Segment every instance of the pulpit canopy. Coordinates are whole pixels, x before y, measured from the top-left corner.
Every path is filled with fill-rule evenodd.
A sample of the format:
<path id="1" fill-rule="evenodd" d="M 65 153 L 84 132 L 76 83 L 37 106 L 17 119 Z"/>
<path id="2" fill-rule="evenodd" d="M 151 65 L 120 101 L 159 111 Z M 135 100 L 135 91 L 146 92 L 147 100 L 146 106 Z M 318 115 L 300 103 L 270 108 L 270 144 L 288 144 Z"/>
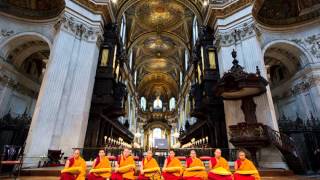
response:
<path id="1" fill-rule="evenodd" d="M 257 65 L 256 72 L 257 73 L 251 73 L 245 72 L 243 66 L 239 65 L 239 61 L 236 59 L 237 55 L 237 53 L 234 49 L 231 54 L 232 54 L 233 60 L 233 65 L 229 71 L 225 73 L 224 73 L 223 77 L 219 80 L 215 88 L 215 94 L 218 96 L 222 96 L 224 99 L 229 100 L 233 100 L 242 99 L 248 97 L 252 97 L 257 96 L 265 92 L 266 91 L 266 87 L 268 84 L 267 80 L 261 76 L 260 71 Z"/>

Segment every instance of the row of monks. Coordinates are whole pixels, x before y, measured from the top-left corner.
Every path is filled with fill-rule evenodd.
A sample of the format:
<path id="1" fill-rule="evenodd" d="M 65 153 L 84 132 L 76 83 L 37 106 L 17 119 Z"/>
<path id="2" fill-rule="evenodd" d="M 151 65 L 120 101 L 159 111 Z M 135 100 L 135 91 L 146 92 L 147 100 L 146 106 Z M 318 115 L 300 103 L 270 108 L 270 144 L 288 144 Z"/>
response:
<path id="1" fill-rule="evenodd" d="M 228 162 L 221 156 L 221 149 L 216 149 L 214 153 L 216 155 L 209 160 L 209 172 L 207 172 L 203 162 L 198 158 L 194 150 L 190 150 L 190 157 L 186 159 L 185 167 L 183 167 L 179 159 L 175 157 L 175 153 L 172 149 L 165 161 L 161 172 L 160 168 L 157 162 L 153 157 L 152 151 L 148 151 L 146 156 L 141 163 L 140 172 L 139 176 L 135 176 L 136 164 L 129 149 L 124 149 L 122 154 L 118 158 L 115 164 L 115 168 L 112 170 L 108 157 L 105 154 L 105 150 L 101 149 L 97 158 L 93 162 L 92 167 L 87 176 L 87 180 L 131 180 L 135 179 L 142 180 L 158 180 L 162 179 L 167 180 L 240 180 L 260 180 L 259 174 L 255 166 L 250 160 L 246 159 L 246 155 L 244 151 L 238 151 L 238 160 L 236 160 L 234 166 L 235 170 L 233 174 L 231 173 Z M 76 149 L 74 152 L 72 157 L 68 159 L 63 170 L 61 172 L 61 176 L 60 180 L 86 180 L 86 162 L 80 155 L 80 150 Z"/>

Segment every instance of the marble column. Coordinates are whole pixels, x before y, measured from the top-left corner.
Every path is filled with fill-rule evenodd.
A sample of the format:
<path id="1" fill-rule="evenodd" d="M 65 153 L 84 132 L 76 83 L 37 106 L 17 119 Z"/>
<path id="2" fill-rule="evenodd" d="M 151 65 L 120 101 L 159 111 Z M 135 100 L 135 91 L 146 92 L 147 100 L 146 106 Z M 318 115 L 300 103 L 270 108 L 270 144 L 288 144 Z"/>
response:
<path id="1" fill-rule="evenodd" d="M 265 66 L 259 37 L 259 33 L 252 15 L 252 6 L 249 6 L 223 19 L 219 19 L 216 21 L 215 28 L 216 43 L 218 47 L 218 51 L 219 65 L 221 76 L 232 67 L 232 59 L 231 53 L 234 48 L 237 52 L 237 59 L 239 60 L 239 64 L 244 67 L 245 71 L 250 72 L 256 72 L 256 65 L 260 68 L 262 75 L 266 78 Z M 278 132 L 278 125 L 275 114 L 270 88 L 267 86 L 267 92 L 264 94 L 254 98 L 254 101 L 257 106 L 256 111 L 257 121 L 269 126 Z M 261 150 L 258 154 L 258 159 L 261 167 L 286 168 L 286 164 L 282 161 L 280 152 L 272 147 L 268 147 Z M 224 101 L 226 126 L 234 125 L 240 122 L 244 122 L 244 115 L 241 109 L 241 101 Z M 233 147 L 231 143 L 229 147 Z"/>
<path id="2" fill-rule="evenodd" d="M 58 23 L 54 26 L 56 33 L 50 55 L 48 67 L 42 83 L 37 103 L 36 104 L 25 150 L 25 166 L 34 166 L 39 156 L 47 154 L 48 149 L 61 149 L 68 157 L 72 152 L 72 148 L 83 148 L 88 120 L 92 94 L 99 53 L 99 45 L 102 35 L 102 19 L 100 15 L 95 15 L 79 6 L 72 4 L 67 4 L 67 6 L 72 6 L 72 8 L 66 8 L 64 13 Z"/>

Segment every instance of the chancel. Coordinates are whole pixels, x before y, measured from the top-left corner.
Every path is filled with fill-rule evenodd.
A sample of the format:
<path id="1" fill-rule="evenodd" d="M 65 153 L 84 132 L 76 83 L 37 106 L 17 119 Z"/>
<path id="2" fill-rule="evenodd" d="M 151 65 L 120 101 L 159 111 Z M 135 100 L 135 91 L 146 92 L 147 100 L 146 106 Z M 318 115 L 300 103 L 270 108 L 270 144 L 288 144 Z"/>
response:
<path id="1" fill-rule="evenodd" d="M 282 178 L 294 179 L 298 176 L 319 175 L 320 168 L 320 0 L 119 0 L 0 0 L 0 179 L 12 176 L 50 176 L 74 179 L 228 179 L 247 179 Z"/>

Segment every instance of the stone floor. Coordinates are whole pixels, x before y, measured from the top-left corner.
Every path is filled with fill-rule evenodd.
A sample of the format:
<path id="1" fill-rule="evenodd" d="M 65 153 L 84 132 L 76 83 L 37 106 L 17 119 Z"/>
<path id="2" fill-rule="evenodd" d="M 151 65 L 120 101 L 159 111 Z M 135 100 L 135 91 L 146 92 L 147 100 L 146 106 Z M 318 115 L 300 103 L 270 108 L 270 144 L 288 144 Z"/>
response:
<path id="1" fill-rule="evenodd" d="M 265 180 L 320 180 L 320 178 L 319 176 L 315 177 L 309 176 L 311 177 L 301 176 L 288 176 L 286 177 L 264 177 L 260 179 Z M 30 177 L 22 177 L 16 179 L 18 180 L 59 180 L 59 178 L 55 177 L 41 177 L 34 176 Z M 14 178 L 8 178 L 0 177 L 1 180 L 10 180 Z"/>

